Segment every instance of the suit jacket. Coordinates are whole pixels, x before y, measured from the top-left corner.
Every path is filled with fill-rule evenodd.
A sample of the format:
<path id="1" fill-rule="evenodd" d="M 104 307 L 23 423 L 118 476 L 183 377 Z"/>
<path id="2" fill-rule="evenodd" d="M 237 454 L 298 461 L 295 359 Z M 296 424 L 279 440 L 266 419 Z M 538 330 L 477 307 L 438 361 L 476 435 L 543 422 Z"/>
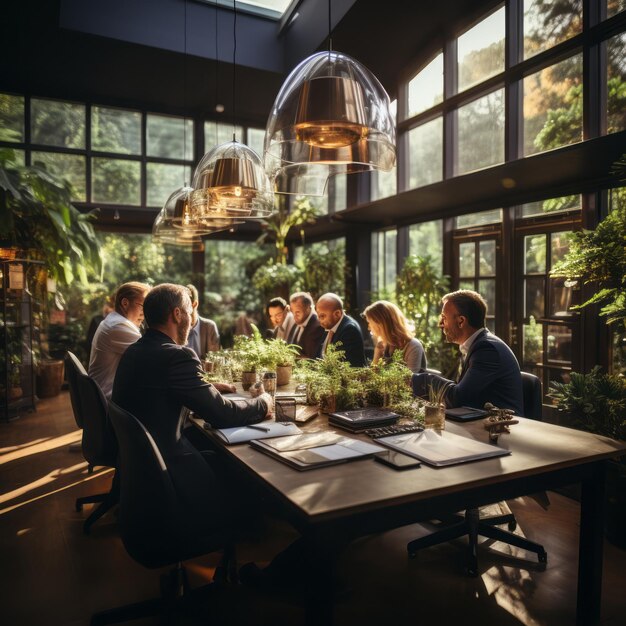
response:
<path id="1" fill-rule="evenodd" d="M 200 343 L 201 355 L 205 355 L 208 351 L 218 351 L 220 348 L 220 338 L 218 329 L 216 323 L 208 318 L 198 317 Z"/>
<path id="2" fill-rule="evenodd" d="M 338 349 L 344 352 L 345 359 L 349 362 L 352 367 L 364 367 L 366 362 L 364 351 L 364 343 L 361 329 L 357 321 L 347 315 L 344 315 L 339 325 L 330 342 L 332 344 L 342 343 Z M 318 357 L 322 356 L 323 342 L 318 353 Z"/>
<path id="3" fill-rule="evenodd" d="M 301 352 L 301 356 L 312 359 L 317 357 L 325 337 L 325 332 L 323 328 L 320 324 L 316 313 L 313 313 L 307 324 L 304 328 L 297 343 L 302 348 Z"/>
<path id="4" fill-rule="evenodd" d="M 485 329 L 476 338 L 470 347 L 459 378 L 459 382 L 455 383 L 437 375 L 426 373 L 413 375 L 413 390 L 415 395 L 426 396 L 429 384 L 438 389 L 442 385 L 448 385 L 446 393 L 446 406 L 451 407 L 469 406 L 482 408 L 487 401 L 500 408 L 514 409 L 516 415 L 524 416 L 521 374 L 517 359 L 509 347 L 499 338 Z"/>
<path id="5" fill-rule="evenodd" d="M 173 343 L 170 337 L 154 329 L 148 329 L 143 337 L 131 346 L 131 352 L 127 349 L 119 363 L 114 382 L 112 400 L 140 420 L 153 437 L 167 464 L 171 460 L 174 465 L 184 467 L 184 456 L 189 453 L 190 444 L 180 435 L 187 412 L 185 406 L 217 428 L 232 427 L 262 421 L 267 411 L 266 402 L 258 399 L 235 402 L 222 397 L 214 386 L 201 380 L 202 365 L 192 349 Z"/>

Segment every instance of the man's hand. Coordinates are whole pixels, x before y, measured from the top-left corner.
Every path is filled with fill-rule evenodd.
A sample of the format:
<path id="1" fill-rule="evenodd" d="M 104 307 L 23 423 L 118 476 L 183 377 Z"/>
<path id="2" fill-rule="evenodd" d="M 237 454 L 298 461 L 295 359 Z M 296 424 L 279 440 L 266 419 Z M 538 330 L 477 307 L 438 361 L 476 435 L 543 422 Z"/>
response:
<path id="1" fill-rule="evenodd" d="M 274 414 L 274 401 L 272 397 L 269 393 L 265 392 L 258 397 L 266 403 L 267 407 L 267 412 L 265 416 L 265 419 L 273 418 Z"/>
<path id="2" fill-rule="evenodd" d="M 222 394 L 227 393 L 236 393 L 236 386 L 232 384 L 217 382 L 213 383 L 213 384 L 217 391 Z"/>

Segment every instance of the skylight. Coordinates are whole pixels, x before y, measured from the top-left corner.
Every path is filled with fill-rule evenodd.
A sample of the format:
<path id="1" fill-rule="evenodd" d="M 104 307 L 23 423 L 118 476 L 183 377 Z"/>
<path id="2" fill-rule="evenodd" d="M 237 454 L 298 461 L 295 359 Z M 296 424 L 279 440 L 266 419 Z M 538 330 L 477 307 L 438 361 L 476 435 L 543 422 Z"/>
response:
<path id="1" fill-rule="evenodd" d="M 293 0 L 246 0 L 244 1 L 237 1 L 236 6 L 237 10 L 240 11 L 269 17 L 277 20 L 281 18 Z M 233 9 L 233 1 L 231 0 L 198 0 L 207 4 L 215 4 L 216 1 L 219 6 L 226 8 Z"/>

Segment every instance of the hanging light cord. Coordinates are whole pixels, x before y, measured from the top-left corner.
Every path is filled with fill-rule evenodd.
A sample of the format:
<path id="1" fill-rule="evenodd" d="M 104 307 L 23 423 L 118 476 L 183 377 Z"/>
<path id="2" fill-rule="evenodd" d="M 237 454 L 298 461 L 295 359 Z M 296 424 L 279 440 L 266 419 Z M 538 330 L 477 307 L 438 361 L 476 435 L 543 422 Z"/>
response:
<path id="1" fill-rule="evenodd" d="M 332 31 L 331 10 L 331 0 L 328 0 L 328 36 L 329 54 L 332 50 L 332 37 L 331 35 Z"/>
<path id="2" fill-rule="evenodd" d="M 215 121 L 215 146 L 218 142 L 218 119 L 216 114 L 217 112 L 217 106 L 219 103 L 218 96 L 219 98 L 219 60 L 218 37 L 218 1 L 215 0 L 214 4 L 215 10 L 215 82 L 215 105 L 214 109 Z"/>
<path id="3" fill-rule="evenodd" d="M 186 146 L 187 135 L 186 131 L 187 127 L 186 109 L 187 97 L 187 0 L 185 0 L 184 5 L 184 47 L 183 70 L 183 103 L 185 112 L 185 116 L 183 118 L 183 160 L 186 160 L 187 154 L 187 144 Z M 183 186 L 187 186 L 186 174 L 187 166 L 183 164 Z"/>
<path id="4" fill-rule="evenodd" d="M 233 22 L 233 73 L 232 96 L 232 111 L 233 133 L 233 143 L 235 140 L 235 123 L 236 119 L 235 112 L 235 96 L 236 74 L 236 52 L 237 46 L 236 27 L 237 21 L 236 0 L 233 0 L 233 11 L 234 15 Z"/>

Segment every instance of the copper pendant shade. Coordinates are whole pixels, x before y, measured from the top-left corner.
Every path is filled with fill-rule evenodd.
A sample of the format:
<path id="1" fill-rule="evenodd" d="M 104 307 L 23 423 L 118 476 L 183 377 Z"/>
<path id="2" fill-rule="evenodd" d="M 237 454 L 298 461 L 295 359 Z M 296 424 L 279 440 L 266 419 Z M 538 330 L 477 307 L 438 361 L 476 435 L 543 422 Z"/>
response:
<path id="1" fill-rule="evenodd" d="M 267 124 L 264 148 L 264 165 L 274 184 L 274 191 L 278 193 L 312 195 L 324 195 L 328 176 L 379 169 L 389 171 L 395 164 L 395 123 L 391 113 L 389 97 L 382 86 L 369 70 L 347 55 L 332 50 L 315 54 L 301 62 L 286 79 L 277 96 Z"/>

